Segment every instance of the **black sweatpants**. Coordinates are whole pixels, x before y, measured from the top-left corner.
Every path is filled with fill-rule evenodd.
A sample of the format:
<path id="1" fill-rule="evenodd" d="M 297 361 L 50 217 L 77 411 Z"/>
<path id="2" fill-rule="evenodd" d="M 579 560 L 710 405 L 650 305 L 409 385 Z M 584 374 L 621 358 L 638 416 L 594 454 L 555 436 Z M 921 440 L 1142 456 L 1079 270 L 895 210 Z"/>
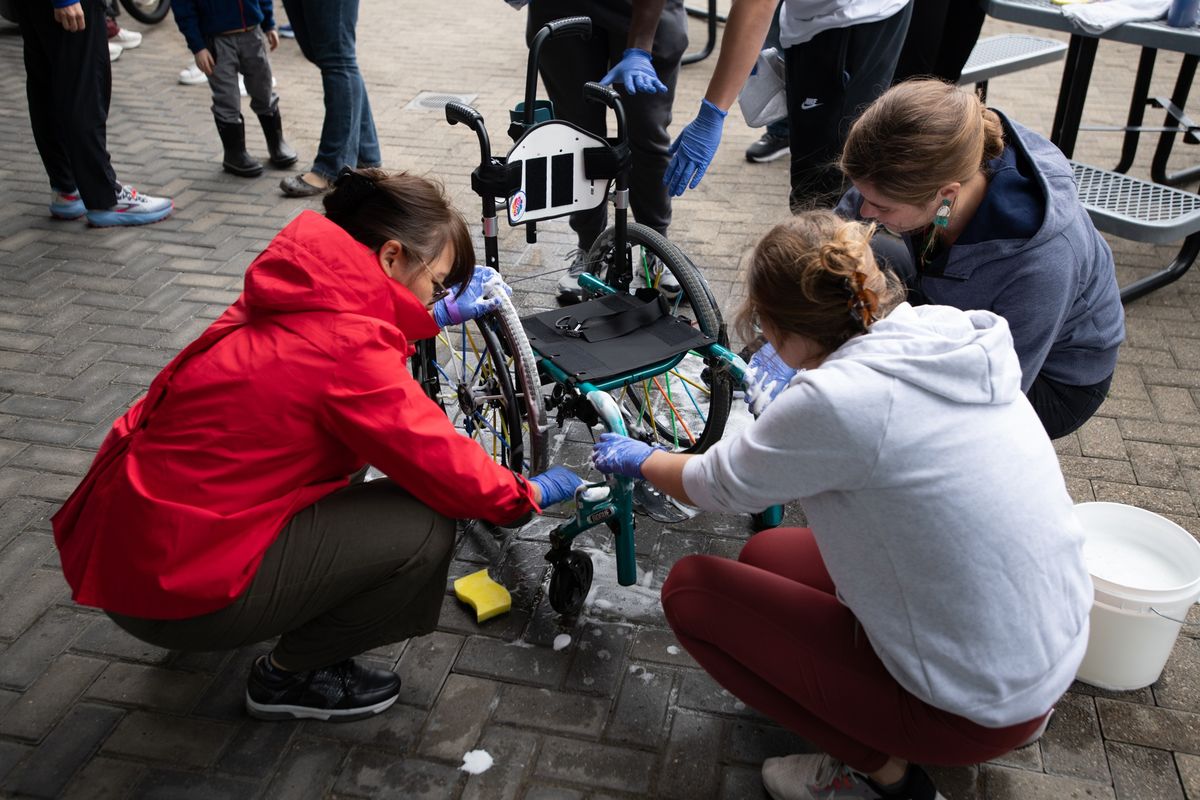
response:
<path id="1" fill-rule="evenodd" d="M 589 16 L 593 22 L 592 36 L 586 41 L 572 35 L 546 42 L 539 55 L 539 71 L 548 96 L 554 104 L 555 116 L 600 136 L 606 136 L 606 106 L 583 99 L 583 84 L 598 81 L 623 57 L 632 13 L 630 0 L 532 0 L 528 8 L 527 44 L 548 21 L 571 16 Z M 671 199 L 663 180 L 669 161 L 671 112 L 680 63 L 687 46 L 687 21 L 682 0 L 667 0 L 657 28 L 651 55 L 655 72 L 668 89 L 667 93 L 626 95 L 618 85 L 626 115 L 632 159 L 630 178 L 630 206 L 635 220 L 665 235 L 671 220 Z M 607 203 L 598 208 L 573 214 L 569 220 L 582 248 L 588 249 L 607 225 Z"/>
<path id="2" fill-rule="evenodd" d="M 114 207 L 119 188 L 106 146 L 106 126 L 111 94 L 111 70 L 108 52 L 104 0 L 80 0 L 87 24 L 83 31 L 68 32 L 54 20 L 52 3 L 24 0 L 16 4 L 24 47 L 28 103 L 34 137 L 52 188 L 63 193 L 77 189 L 87 209 L 102 210 Z"/>
<path id="3" fill-rule="evenodd" d="M 277 662 L 287 670 L 318 669 L 382 645 L 433 632 L 439 617 L 456 533 L 456 521 L 438 514 L 386 479 L 346 486 L 296 514 L 267 551 L 250 585 L 225 609 L 184 620 L 149 620 L 108 613 L 115 623 L 137 638 L 165 649 L 188 651 L 228 650 L 281 636 L 273 652 Z"/>
<path id="4" fill-rule="evenodd" d="M 914 0 L 911 21 L 894 74 L 893 83 L 919 76 L 933 76 L 952 83 L 958 83 L 963 68 L 979 36 L 985 17 L 983 5 L 973 0 Z"/>
<path id="5" fill-rule="evenodd" d="M 794 210 L 835 205 L 842 193 L 843 180 L 837 161 L 850 127 L 857 115 L 889 87 L 908 25 L 912 7 L 911 2 L 886 20 L 823 31 L 808 41 L 785 49 L 791 164 L 791 186 L 790 205 Z"/>

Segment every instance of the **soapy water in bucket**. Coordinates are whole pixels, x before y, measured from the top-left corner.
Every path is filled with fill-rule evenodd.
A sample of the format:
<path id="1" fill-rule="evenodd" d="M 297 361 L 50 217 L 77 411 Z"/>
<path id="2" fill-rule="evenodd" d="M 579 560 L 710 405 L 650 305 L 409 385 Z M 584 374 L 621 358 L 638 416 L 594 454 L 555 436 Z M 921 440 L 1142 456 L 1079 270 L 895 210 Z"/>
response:
<path id="1" fill-rule="evenodd" d="M 1096 592 L 1090 616 L 1090 633 L 1087 649 L 1076 675 L 1079 680 L 1108 690 L 1127 691 L 1151 685 L 1159 678 L 1169 658 L 1188 609 L 1200 596 L 1200 544 L 1185 530 L 1165 518 L 1143 509 L 1116 503 L 1095 502 L 1078 504 L 1074 511 L 1084 533 L 1084 555 Z"/>
<path id="2" fill-rule="evenodd" d="M 1195 579 L 1187 573 L 1186 566 L 1155 546 L 1156 542 L 1141 541 L 1126 533 L 1116 533 L 1108 531 L 1092 531 L 1084 546 L 1085 559 L 1091 574 L 1095 577 L 1123 586 L 1147 590 L 1167 590 L 1182 587 Z"/>

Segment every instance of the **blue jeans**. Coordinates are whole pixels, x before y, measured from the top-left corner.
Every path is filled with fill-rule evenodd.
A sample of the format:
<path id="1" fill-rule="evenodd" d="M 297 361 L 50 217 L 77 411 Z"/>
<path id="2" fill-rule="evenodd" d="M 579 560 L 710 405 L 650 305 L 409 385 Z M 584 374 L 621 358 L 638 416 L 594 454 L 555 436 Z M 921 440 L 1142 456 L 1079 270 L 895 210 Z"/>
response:
<path id="1" fill-rule="evenodd" d="M 374 167 L 381 165 L 381 152 L 365 86 L 357 64 L 355 33 L 359 0 L 282 0 L 298 44 L 305 58 L 318 67 L 322 77 L 325 112 L 320 142 L 311 172 L 332 182 L 343 166 Z"/>

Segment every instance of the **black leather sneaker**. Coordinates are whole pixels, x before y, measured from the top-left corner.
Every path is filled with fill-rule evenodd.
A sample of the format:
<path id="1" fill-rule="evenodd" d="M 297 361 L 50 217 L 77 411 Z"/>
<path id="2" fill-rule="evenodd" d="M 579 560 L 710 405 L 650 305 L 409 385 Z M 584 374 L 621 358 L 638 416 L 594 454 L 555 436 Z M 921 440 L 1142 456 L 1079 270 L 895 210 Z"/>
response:
<path id="1" fill-rule="evenodd" d="M 301 672 L 288 672 L 271 667 L 265 655 L 256 660 L 249 674 L 246 696 L 246 710 L 252 716 L 263 720 L 312 719 L 340 722 L 358 720 L 384 711 L 396 701 L 401 683 L 399 676 L 388 670 L 367 667 L 349 659 L 327 667 Z"/>
<path id="2" fill-rule="evenodd" d="M 768 132 L 763 134 L 758 140 L 750 145 L 745 152 L 746 161 L 758 163 L 766 163 L 790 154 L 790 138 L 775 136 Z"/>

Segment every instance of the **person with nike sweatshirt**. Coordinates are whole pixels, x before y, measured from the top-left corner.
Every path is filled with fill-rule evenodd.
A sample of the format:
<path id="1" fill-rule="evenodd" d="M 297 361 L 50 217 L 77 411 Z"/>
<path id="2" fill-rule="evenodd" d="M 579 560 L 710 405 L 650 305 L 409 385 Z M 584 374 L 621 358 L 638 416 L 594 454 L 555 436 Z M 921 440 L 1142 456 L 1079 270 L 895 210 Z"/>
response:
<path id="1" fill-rule="evenodd" d="M 778 10 L 780 41 L 784 53 L 791 166 L 790 206 L 794 210 L 833 205 L 842 192 L 844 183 L 835 163 L 845 135 L 858 110 L 878 97 L 891 83 L 912 14 L 912 0 L 784 0 Z M 699 185 L 719 147 L 726 115 L 749 76 L 778 5 L 778 0 L 738 0 L 730 9 L 717 64 L 696 115 L 670 146 L 671 160 L 664 179 L 673 197 Z"/>
<path id="2" fill-rule="evenodd" d="M 1111 251 L 1079 201 L 1071 164 L 1050 141 L 981 103 L 975 94 L 937 80 L 912 80 L 894 86 L 868 107 L 850 129 L 840 164 L 853 185 L 836 208 L 846 218 L 874 219 L 901 238 L 880 237 L 875 246 L 888 248 L 889 262 L 908 286 L 910 300 L 992 311 L 1006 318 L 1021 365 L 1021 385 L 1051 438 L 1066 436 L 1086 422 L 1104 401 L 1116 366 L 1118 348 L 1124 337 L 1124 315 Z"/>
<path id="3" fill-rule="evenodd" d="M 745 339 L 758 326 L 790 373 L 787 383 L 754 422 L 700 454 L 671 454 L 626 437 L 605 433 L 592 452 L 598 470 L 643 479 L 682 501 L 716 512 L 753 512 L 798 499 L 810 528 L 779 528 L 754 535 L 735 560 L 690 554 L 675 564 L 662 588 L 663 611 L 681 644 L 728 691 L 824 751 L 766 760 L 762 780 L 775 800 L 846 798 L 932 800 L 942 797 L 920 764 L 967 765 L 994 758 L 1039 737 L 1055 703 L 1070 685 L 1086 648 L 1093 589 L 1082 554 L 1082 534 L 1053 448 L 1021 386 L 1021 370 L 1006 320 L 992 312 L 903 303 L 904 287 L 876 263 L 871 247 L 873 226 L 812 210 L 775 227 L 756 246 L 748 266 L 746 302 L 739 321 Z"/>

